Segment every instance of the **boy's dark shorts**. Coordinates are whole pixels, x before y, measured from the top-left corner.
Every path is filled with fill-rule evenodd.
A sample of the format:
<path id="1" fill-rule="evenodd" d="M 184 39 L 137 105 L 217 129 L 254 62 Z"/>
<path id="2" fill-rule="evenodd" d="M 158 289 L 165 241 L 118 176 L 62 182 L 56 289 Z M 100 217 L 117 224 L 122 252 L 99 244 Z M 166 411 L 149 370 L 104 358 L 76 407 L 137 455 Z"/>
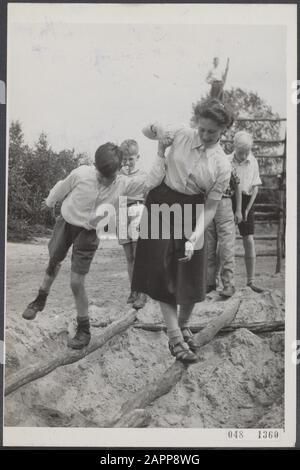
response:
<path id="1" fill-rule="evenodd" d="M 69 249 L 73 244 L 71 262 L 71 271 L 80 274 L 86 274 L 89 272 L 89 268 L 99 244 L 99 240 L 95 230 L 88 230 L 82 227 L 72 225 L 66 222 L 61 215 L 57 219 L 52 236 L 49 242 L 48 247 L 50 258 L 49 266 L 57 264 L 64 260 L 68 252 Z"/>
<path id="2" fill-rule="evenodd" d="M 253 235 L 254 233 L 255 221 L 253 205 L 252 206 L 248 214 L 247 220 L 246 222 L 242 222 L 238 224 L 239 232 L 242 237 L 249 235 Z M 242 194 L 242 214 L 244 218 L 245 210 L 251 198 L 251 196 L 244 194 Z M 233 208 L 234 213 L 236 209 L 236 205 L 235 198 L 232 198 Z"/>

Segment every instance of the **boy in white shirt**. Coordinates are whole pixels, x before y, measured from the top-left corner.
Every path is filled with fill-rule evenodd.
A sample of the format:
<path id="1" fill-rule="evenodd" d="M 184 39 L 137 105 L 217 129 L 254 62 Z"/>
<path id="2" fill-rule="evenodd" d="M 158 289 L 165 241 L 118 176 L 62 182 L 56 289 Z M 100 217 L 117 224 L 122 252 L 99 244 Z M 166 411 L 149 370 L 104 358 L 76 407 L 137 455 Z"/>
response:
<path id="1" fill-rule="evenodd" d="M 243 238 L 245 254 L 245 262 L 247 274 L 247 285 L 255 292 L 260 293 L 264 291 L 254 284 L 256 260 L 254 233 L 254 227 L 255 223 L 253 206 L 258 192 L 258 186 L 262 184 L 259 174 L 259 168 L 258 163 L 252 152 L 253 140 L 251 135 L 245 131 L 240 131 L 235 134 L 234 141 L 234 152 L 228 157 L 236 171 L 240 181 L 240 188 L 242 192 L 242 211 L 243 221 L 238 224 L 240 234 Z M 235 199 L 233 199 L 233 206 L 234 212 L 237 209 Z"/>
<path id="2" fill-rule="evenodd" d="M 83 165 L 72 171 L 65 179 L 60 181 L 53 187 L 44 203 L 44 207 L 54 207 L 56 203 L 62 201 L 61 214 L 57 220 L 48 246 L 50 259 L 36 299 L 29 304 L 22 315 L 25 320 L 33 320 L 38 312 L 44 309 L 50 289 L 69 250 L 72 245 L 71 272 L 71 288 L 75 301 L 77 313 L 77 330 L 75 336 L 68 341 L 68 346 L 74 349 L 80 349 L 88 345 L 90 341 L 90 329 L 88 309 L 88 300 L 85 288 L 85 279 L 98 246 L 99 242 L 96 231 L 97 226 L 101 219 L 98 213 L 99 206 L 106 205 L 117 206 L 120 196 L 133 197 L 160 184 L 165 174 L 165 162 L 163 158 L 157 156 L 148 175 L 137 176 L 131 179 L 119 174 L 122 158 L 122 150 L 113 143 L 109 142 L 100 146 L 95 153 L 95 161 L 94 166 Z"/>

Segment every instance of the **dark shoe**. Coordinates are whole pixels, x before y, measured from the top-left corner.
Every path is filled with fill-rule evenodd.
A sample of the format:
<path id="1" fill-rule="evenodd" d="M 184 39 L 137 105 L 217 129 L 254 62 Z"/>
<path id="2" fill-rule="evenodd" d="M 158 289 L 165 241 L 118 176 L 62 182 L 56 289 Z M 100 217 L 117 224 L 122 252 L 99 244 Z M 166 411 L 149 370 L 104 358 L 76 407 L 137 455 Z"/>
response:
<path id="1" fill-rule="evenodd" d="M 215 291 L 217 287 L 215 283 L 214 285 L 211 285 L 207 286 L 206 290 L 206 294 L 210 293 L 211 291 Z"/>
<path id="2" fill-rule="evenodd" d="M 127 300 L 127 304 L 133 303 L 136 300 L 137 296 L 137 292 L 133 291 L 131 291 L 129 296 Z"/>
<path id="3" fill-rule="evenodd" d="M 171 353 L 176 359 L 177 360 L 183 363 L 194 363 L 198 362 L 198 358 L 197 357 L 190 349 L 187 343 L 181 341 L 173 345 L 169 343 L 169 348 Z"/>
<path id="4" fill-rule="evenodd" d="M 224 289 L 218 293 L 223 297 L 228 298 L 232 297 L 235 292 L 235 287 L 231 285 L 224 287 Z"/>
<path id="5" fill-rule="evenodd" d="M 68 347 L 74 349 L 81 349 L 85 347 L 89 344 L 91 337 L 90 332 L 84 331 L 79 327 L 77 327 L 77 329 L 76 333 L 74 337 L 69 339 L 68 342 Z"/>
<path id="6" fill-rule="evenodd" d="M 90 332 L 90 325 L 89 318 L 87 317 L 77 317 L 77 326 L 76 333 L 74 337 L 69 339 L 68 342 L 68 347 L 72 348 L 73 349 L 81 349 L 88 345 L 90 341 L 91 337 Z"/>
<path id="7" fill-rule="evenodd" d="M 198 351 L 200 347 L 197 342 L 196 342 L 192 333 L 190 329 L 188 328 L 183 328 L 181 329 L 184 340 L 188 345 L 191 351 L 195 353 L 196 352 Z"/>
<path id="8" fill-rule="evenodd" d="M 23 318 L 27 320 L 33 320 L 36 316 L 38 312 L 43 310 L 46 304 L 46 302 L 48 294 L 44 291 L 40 289 L 38 295 L 34 301 L 28 304 L 27 308 L 25 310 L 22 315 Z"/>
<path id="9" fill-rule="evenodd" d="M 246 285 L 251 288 L 254 292 L 259 293 L 263 293 L 264 291 L 265 290 L 260 288 L 256 286 L 255 286 L 253 282 L 251 282 Z"/>
<path id="10" fill-rule="evenodd" d="M 144 307 L 146 303 L 147 299 L 146 295 L 143 293 L 137 293 L 137 295 L 136 299 L 133 303 L 133 308 L 138 309 L 140 309 Z"/>

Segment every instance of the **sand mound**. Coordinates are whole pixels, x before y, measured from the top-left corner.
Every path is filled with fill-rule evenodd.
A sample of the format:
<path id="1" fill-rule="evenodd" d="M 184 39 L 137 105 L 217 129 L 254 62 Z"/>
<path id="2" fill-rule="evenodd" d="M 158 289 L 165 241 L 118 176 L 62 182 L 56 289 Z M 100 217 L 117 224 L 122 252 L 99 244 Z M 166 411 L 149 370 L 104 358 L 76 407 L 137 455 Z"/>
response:
<path id="1" fill-rule="evenodd" d="M 168 394 L 157 399 L 147 410 L 151 416 L 149 427 L 283 427 L 284 357 L 284 332 L 274 332 L 260 334 L 254 333 L 245 328 L 241 328 L 225 335 L 218 336 L 201 350 L 200 362 L 188 368 L 181 380 Z M 102 348 L 76 363 L 56 369 L 48 375 L 28 384 L 7 396 L 5 403 L 5 425 L 10 426 L 102 426 L 107 424 L 120 406 L 136 392 L 161 375 L 174 361 L 168 350 L 166 334 L 162 331 L 153 332 L 131 327 L 122 334 L 115 337 Z M 71 311 L 61 316 L 59 308 L 40 315 L 36 321 L 27 322 L 14 315 L 8 320 L 6 340 L 7 348 L 6 372 L 7 376 L 29 365 L 55 356 L 57 352 L 66 350 L 66 335 L 74 329 L 73 315 Z M 260 295 L 254 294 L 249 288 L 243 288 L 236 294 L 243 299 L 235 322 L 266 322 L 283 320 L 284 299 L 280 290 L 267 291 Z M 93 335 L 100 334 L 104 325 L 122 317 L 125 313 L 117 305 L 102 303 L 92 299 L 90 309 Z M 224 311 L 224 304 L 216 293 L 212 293 L 204 303 L 196 305 L 193 323 L 205 323 Z M 138 322 L 161 322 L 158 305 L 150 300 L 138 316 Z"/>

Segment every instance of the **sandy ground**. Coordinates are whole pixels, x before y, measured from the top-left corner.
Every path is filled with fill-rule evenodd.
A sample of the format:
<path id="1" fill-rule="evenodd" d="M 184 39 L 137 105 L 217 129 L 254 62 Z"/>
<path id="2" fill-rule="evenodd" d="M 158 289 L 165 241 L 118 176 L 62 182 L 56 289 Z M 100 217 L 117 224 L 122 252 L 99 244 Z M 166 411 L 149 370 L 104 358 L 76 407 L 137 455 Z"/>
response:
<path id="1" fill-rule="evenodd" d="M 200 362 L 188 368 L 180 382 L 166 395 L 156 400 L 147 410 L 151 415 L 150 427 L 283 427 L 284 358 L 284 332 L 255 334 L 246 329 L 239 329 L 224 336 L 218 336 L 209 344 L 202 348 Z M 157 378 L 174 360 L 168 350 L 166 333 L 162 332 L 150 332 L 130 327 L 122 334 L 115 337 L 102 348 L 74 364 L 58 368 L 46 376 L 26 385 L 6 397 L 5 404 L 5 425 L 12 426 L 105 426 L 120 406 L 136 391 Z M 46 239 L 38 239 L 33 243 L 7 244 L 6 377 L 25 367 L 56 356 L 58 351 L 65 351 L 67 335 L 74 330 L 75 308 L 69 285 L 70 258 L 66 260 L 52 291 L 45 310 L 32 322 L 22 319 L 21 314 L 28 303 L 35 297 L 48 257 Z M 90 313 L 93 325 L 91 334 L 96 335 L 102 331 L 96 323 L 120 319 L 128 310 L 126 303 L 129 286 L 124 255 L 116 241 L 102 241 L 87 279 L 87 289 L 90 302 Z M 259 257 L 257 263 L 257 283 L 268 290 L 258 296 L 245 286 L 245 279 L 243 258 L 237 258 L 236 281 L 239 296 L 243 299 L 236 320 L 246 322 L 280 320 L 284 319 L 284 274 L 275 274 L 275 257 Z M 203 303 L 197 305 L 192 322 L 206 321 L 222 313 L 224 304 L 215 292 Z M 161 317 L 156 303 L 149 300 L 146 306 L 138 315 L 138 320 L 150 322 L 161 322 Z M 274 251 L 274 242 L 258 242 L 257 251 Z M 239 241 L 237 253 L 243 253 Z"/>

